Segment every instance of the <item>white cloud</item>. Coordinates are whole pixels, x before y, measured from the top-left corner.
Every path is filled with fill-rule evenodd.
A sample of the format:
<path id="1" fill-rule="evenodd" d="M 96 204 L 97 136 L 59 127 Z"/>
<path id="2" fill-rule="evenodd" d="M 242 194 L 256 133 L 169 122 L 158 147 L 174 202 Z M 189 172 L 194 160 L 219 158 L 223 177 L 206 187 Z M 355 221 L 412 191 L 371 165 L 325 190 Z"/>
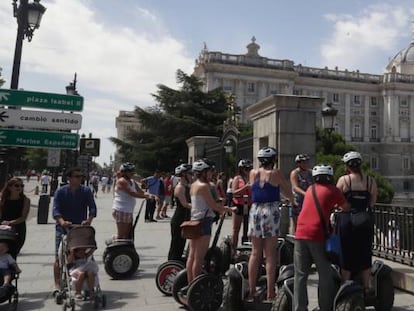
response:
<path id="1" fill-rule="evenodd" d="M 134 106 L 146 106 L 155 104 L 150 94 L 155 92 L 157 83 L 175 86 L 175 71 L 180 68 L 190 74 L 195 60 L 187 56 L 184 44 L 170 36 L 157 16 L 147 9 L 136 7 L 134 11 L 143 27 L 113 26 L 84 2 L 79 0 L 41 2 L 47 8 L 40 27 L 35 33 L 31 43 L 24 42 L 21 69 L 21 75 L 34 75 L 39 79 L 31 85 L 27 80 L 20 87 L 34 90 L 35 86 L 43 85 L 41 91 L 61 93 L 68 82 L 68 77 L 77 72 L 79 81 L 78 86 L 79 91 L 85 98 L 85 108 L 83 112 L 83 125 L 80 133 L 92 132 L 94 136 L 102 138 L 102 162 L 109 162 L 109 154 L 114 154 L 114 147 L 107 141 L 107 137 L 116 136 L 115 119 L 119 110 L 133 110 Z M 17 27 L 16 22 L 12 15 L 12 7 L 9 1 L 0 1 L 0 67 L 3 67 L 3 78 L 9 81 Z"/>
<path id="2" fill-rule="evenodd" d="M 358 15 L 353 16 L 349 15 L 341 15 L 329 14 L 324 17 L 335 24 L 333 33 L 326 43 L 322 45 L 321 50 L 324 65 L 326 65 L 331 68 L 337 66 L 342 70 L 346 68 L 350 70 L 360 69 L 362 71 L 369 72 L 373 70 L 378 71 L 378 60 L 374 57 L 381 57 L 385 54 L 392 56 L 400 49 L 404 48 L 396 45 L 401 37 L 406 37 L 410 29 L 410 19 L 414 12 L 414 10 L 401 6 L 394 7 L 386 4 L 369 6 Z M 386 66 L 386 59 L 383 59 L 384 67 Z"/>

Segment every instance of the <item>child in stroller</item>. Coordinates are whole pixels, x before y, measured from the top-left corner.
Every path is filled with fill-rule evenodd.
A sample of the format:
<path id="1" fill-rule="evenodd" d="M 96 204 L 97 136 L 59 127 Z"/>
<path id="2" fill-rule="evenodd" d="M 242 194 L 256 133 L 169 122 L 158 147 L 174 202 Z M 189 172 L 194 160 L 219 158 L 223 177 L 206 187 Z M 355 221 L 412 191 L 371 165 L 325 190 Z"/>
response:
<path id="1" fill-rule="evenodd" d="M 9 252 L 10 248 L 14 247 L 16 242 L 16 234 L 14 230 L 9 226 L 4 225 L 0 225 L 0 293 L 0 304 L 8 300 L 10 304 L 13 303 L 12 311 L 17 307 L 18 298 L 17 283 L 18 274 L 21 273 L 21 270 L 17 264 L 15 259 L 11 256 Z"/>
<path id="2" fill-rule="evenodd" d="M 106 297 L 102 293 L 99 283 L 98 274 L 98 266 L 93 257 L 93 253 L 97 248 L 95 237 L 95 231 L 93 227 L 84 225 L 75 226 L 70 229 L 62 240 L 59 250 L 59 264 L 61 279 L 60 293 L 55 296 L 56 303 L 60 304 L 64 302 L 64 306 L 74 310 L 75 303 L 75 299 L 80 300 L 86 300 L 88 297 L 94 303 L 94 307 L 97 308 L 101 305 L 104 309 L 106 305 Z M 76 290 L 73 297 L 71 289 Z"/>
<path id="3" fill-rule="evenodd" d="M 77 247 L 69 250 L 68 263 L 71 267 L 69 271 L 75 290 L 75 299 L 83 299 L 82 290 L 86 280 L 88 291 L 89 297 L 92 301 L 94 298 L 94 292 L 95 284 L 97 280 L 97 274 L 99 269 L 97 264 L 93 259 L 93 255 L 94 249 L 87 247 Z"/>

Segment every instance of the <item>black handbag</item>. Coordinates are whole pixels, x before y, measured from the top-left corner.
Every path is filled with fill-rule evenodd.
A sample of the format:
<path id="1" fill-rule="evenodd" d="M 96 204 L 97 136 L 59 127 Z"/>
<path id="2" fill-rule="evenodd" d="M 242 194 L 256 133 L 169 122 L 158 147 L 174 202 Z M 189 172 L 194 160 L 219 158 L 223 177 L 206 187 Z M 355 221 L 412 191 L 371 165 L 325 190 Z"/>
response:
<path id="1" fill-rule="evenodd" d="M 371 227 L 372 221 L 371 213 L 367 210 L 363 211 L 357 211 L 351 212 L 350 219 L 353 228 L 356 229 L 360 229 L 367 228 Z"/>

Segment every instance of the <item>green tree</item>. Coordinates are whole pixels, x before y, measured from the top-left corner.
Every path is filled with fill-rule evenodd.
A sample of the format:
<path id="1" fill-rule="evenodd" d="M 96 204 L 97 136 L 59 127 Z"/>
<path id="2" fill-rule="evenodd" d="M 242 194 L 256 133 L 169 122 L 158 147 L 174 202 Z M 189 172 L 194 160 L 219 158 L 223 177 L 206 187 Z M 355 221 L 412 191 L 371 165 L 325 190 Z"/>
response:
<path id="1" fill-rule="evenodd" d="M 335 178 L 336 180 L 341 176 L 345 174 L 345 168 L 342 161 L 342 157 L 346 152 L 354 150 L 357 151 L 356 147 L 350 144 L 347 144 L 341 135 L 335 132 L 329 133 L 322 129 L 317 129 L 316 134 L 317 139 L 316 148 L 316 157 L 317 163 L 329 163 L 334 169 Z M 390 183 L 377 172 L 371 169 L 368 162 L 364 161 L 362 165 L 363 171 L 375 178 L 378 188 L 378 194 L 377 203 L 391 203 L 394 195 L 394 191 Z"/>
<path id="2" fill-rule="evenodd" d="M 122 156 L 122 160 L 133 162 L 143 174 L 150 174 L 156 169 L 170 171 L 181 162 L 186 162 L 188 152 L 186 142 L 188 138 L 198 135 L 204 135 L 221 136 L 223 122 L 226 117 L 226 97 L 222 89 L 216 89 L 206 93 L 201 91 L 202 83 L 196 76 L 186 74 L 179 69 L 175 75 L 180 88 L 176 90 L 162 84 L 157 86 L 158 90 L 152 95 L 157 102 L 155 106 L 148 109 L 143 109 L 135 106 L 135 113 L 137 120 L 143 127 L 139 130 L 132 130 L 127 133 L 127 139 L 123 141 L 112 137 L 111 141 L 117 145 Z"/>

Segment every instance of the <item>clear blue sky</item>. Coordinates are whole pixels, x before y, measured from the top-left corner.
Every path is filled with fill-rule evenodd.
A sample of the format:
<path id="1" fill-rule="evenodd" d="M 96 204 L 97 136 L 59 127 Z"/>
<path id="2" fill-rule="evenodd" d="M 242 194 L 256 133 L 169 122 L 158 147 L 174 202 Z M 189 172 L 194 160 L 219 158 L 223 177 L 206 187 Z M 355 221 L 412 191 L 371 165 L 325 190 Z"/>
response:
<path id="1" fill-rule="evenodd" d="M 46 9 L 40 28 L 35 32 L 32 42 L 24 41 L 19 88 L 48 92 L 65 93 L 65 87 L 73 78 L 74 71 L 78 73 L 78 91 L 86 99 L 81 133 L 92 133 L 93 137 L 101 138 L 101 156 L 95 160 L 100 163 L 108 162 L 115 149 L 107 137 L 116 136 L 115 119 L 119 110 L 133 110 L 135 106 L 150 106 L 155 104 L 150 94 L 156 91 L 156 85 L 160 83 L 176 88 L 175 73 L 178 68 L 190 74 L 205 41 L 209 50 L 243 55 L 253 35 L 261 47 L 259 53 L 263 56 L 276 59 L 289 59 L 298 64 L 314 67 L 324 67 L 354 70 L 370 73 L 382 73 L 389 59 L 411 42 L 414 16 L 413 2 L 404 0 L 387 1 L 355 0 L 260 0 L 256 1 L 238 0 L 212 0 L 208 1 L 186 0 L 40 0 Z M 0 65 L 6 84 L 2 87 L 9 89 L 17 25 L 13 17 L 11 1 L 0 2 Z"/>

